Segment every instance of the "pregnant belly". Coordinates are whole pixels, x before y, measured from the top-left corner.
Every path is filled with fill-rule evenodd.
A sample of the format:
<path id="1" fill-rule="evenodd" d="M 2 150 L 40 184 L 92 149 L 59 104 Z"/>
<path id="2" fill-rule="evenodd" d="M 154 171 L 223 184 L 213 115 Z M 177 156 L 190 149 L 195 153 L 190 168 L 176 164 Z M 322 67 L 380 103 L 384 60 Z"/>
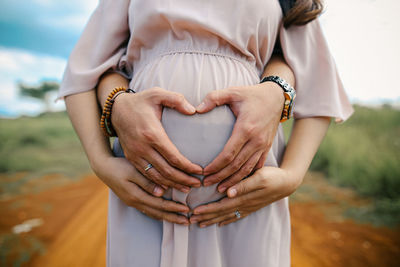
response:
<path id="1" fill-rule="evenodd" d="M 162 123 L 169 137 L 181 153 L 191 161 L 204 167 L 209 163 L 220 153 L 231 134 L 235 119 L 228 106 L 221 106 L 205 114 L 196 114 L 192 116 L 185 116 L 174 110 L 170 109 L 164 109 L 162 119 Z M 189 194 L 185 194 L 176 190 L 170 191 L 172 199 L 188 204 L 192 208 L 202 203 L 218 200 L 223 196 L 217 192 L 216 185 L 208 187 L 193 188 Z M 201 180 L 204 176 L 196 176 Z"/>
<path id="2" fill-rule="evenodd" d="M 145 90 L 155 86 L 183 94 L 188 101 L 195 106 L 199 104 L 207 94 L 213 90 L 218 90 L 232 86 L 240 86 L 253 84 L 259 77 L 242 64 L 244 63 L 231 58 L 205 54 L 193 53 L 177 53 L 161 57 L 141 70 L 132 82 L 132 86 L 138 91 Z M 163 108 L 162 123 L 168 136 L 182 154 L 191 161 L 204 167 L 214 159 L 222 150 L 230 136 L 236 119 L 229 107 L 225 105 L 216 108 L 206 114 L 197 114 L 190 116 L 184 115 L 170 108 Z M 192 207 L 219 199 L 223 196 L 216 191 L 216 185 L 192 189 L 190 193 L 185 194 L 176 190 L 169 190 L 166 196 L 187 204 Z M 199 180 L 204 178 L 198 175 Z"/>

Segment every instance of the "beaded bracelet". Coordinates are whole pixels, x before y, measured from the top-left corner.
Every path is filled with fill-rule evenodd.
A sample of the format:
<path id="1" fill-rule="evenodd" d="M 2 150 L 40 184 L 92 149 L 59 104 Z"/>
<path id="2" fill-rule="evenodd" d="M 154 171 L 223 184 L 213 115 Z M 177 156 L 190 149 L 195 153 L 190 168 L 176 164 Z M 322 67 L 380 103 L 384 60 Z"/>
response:
<path id="1" fill-rule="evenodd" d="M 100 121 L 100 126 L 105 136 L 110 137 L 117 136 L 115 131 L 111 123 L 111 113 L 112 107 L 117 96 L 118 97 L 120 94 L 125 93 L 135 93 L 135 91 L 129 88 L 127 89 L 123 87 L 116 87 L 108 96 L 104 105 Z"/>

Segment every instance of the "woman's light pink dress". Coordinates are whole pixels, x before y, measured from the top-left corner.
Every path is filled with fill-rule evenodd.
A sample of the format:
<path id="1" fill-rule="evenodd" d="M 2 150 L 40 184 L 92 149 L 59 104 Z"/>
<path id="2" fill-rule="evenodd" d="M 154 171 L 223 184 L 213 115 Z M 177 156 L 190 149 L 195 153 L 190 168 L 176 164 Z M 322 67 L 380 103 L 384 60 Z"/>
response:
<path id="1" fill-rule="evenodd" d="M 101 0 L 70 57 L 60 91 L 59 97 L 91 90 L 95 87 L 101 74 L 107 71 L 117 71 L 131 79 L 130 86 L 139 92 L 155 86 L 182 93 L 194 105 L 198 105 L 208 92 L 228 87 L 257 84 L 279 36 L 284 57 L 295 73 L 297 94 L 294 112 L 294 117 L 331 116 L 344 121 L 353 112 L 344 91 L 333 61 L 317 20 L 300 27 L 296 26 L 286 29 L 282 27 L 282 13 L 278 0 L 131 0 Z M 135 209 L 127 206 L 110 190 L 108 226 L 107 266 L 170 267 L 193 267 L 290 266 L 290 221 L 287 198 L 282 199 L 236 222 L 221 228 L 215 225 L 202 229 L 196 225 L 184 226 L 153 220 Z M 169 136 L 181 152 L 193 162 L 205 166 L 220 152 L 230 135 L 235 119 L 228 106 L 221 106 L 204 115 L 185 116 L 165 107 L 162 118 L 162 122 Z M 194 207 L 200 204 L 220 199 L 223 195 L 218 194 L 214 186 L 192 190 L 188 195 L 172 189 L 166 196 Z M 265 165 L 278 166 L 284 150 L 284 139 L 280 126 Z M 117 141 L 114 146 L 115 155 L 124 156 Z"/>

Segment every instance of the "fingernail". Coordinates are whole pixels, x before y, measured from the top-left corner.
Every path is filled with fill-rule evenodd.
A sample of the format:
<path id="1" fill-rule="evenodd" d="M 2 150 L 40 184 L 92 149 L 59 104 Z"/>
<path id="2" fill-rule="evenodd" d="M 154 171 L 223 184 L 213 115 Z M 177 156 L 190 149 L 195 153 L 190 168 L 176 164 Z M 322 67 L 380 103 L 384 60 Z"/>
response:
<path id="1" fill-rule="evenodd" d="M 190 188 L 184 187 L 179 190 L 182 191 L 184 193 L 189 193 L 190 192 Z"/>
<path id="2" fill-rule="evenodd" d="M 190 223 L 185 219 L 181 219 L 183 220 L 179 220 L 180 223 L 185 225 Z"/>
<path id="3" fill-rule="evenodd" d="M 161 187 L 157 186 L 155 186 L 153 192 L 154 195 L 157 196 L 161 196 L 163 193 L 163 189 Z"/>
<path id="4" fill-rule="evenodd" d="M 198 218 L 191 218 L 190 221 L 192 224 L 197 223 L 198 222 Z"/>
<path id="5" fill-rule="evenodd" d="M 185 206 L 183 207 L 181 207 L 180 212 L 187 213 L 189 212 L 189 208 Z"/>
<path id="6" fill-rule="evenodd" d="M 196 167 L 196 169 L 194 171 L 195 174 L 203 174 L 203 169 L 200 165 L 199 167 Z"/>
<path id="7" fill-rule="evenodd" d="M 231 197 L 235 197 L 237 194 L 237 190 L 234 188 L 232 188 L 228 190 L 228 196 Z"/>
<path id="8" fill-rule="evenodd" d="M 193 107 L 193 106 L 188 103 L 185 103 L 185 108 L 188 112 L 193 113 L 197 110 Z"/>
<path id="9" fill-rule="evenodd" d="M 199 105 L 198 106 L 196 109 L 199 111 L 203 110 L 205 106 L 205 103 L 203 102 Z"/>
<path id="10" fill-rule="evenodd" d="M 204 224 L 200 224 L 199 227 L 202 228 L 206 227 L 206 225 Z"/>
<path id="11" fill-rule="evenodd" d="M 212 182 L 211 182 L 207 180 L 205 180 L 204 182 L 203 180 L 203 185 L 206 187 L 212 185 Z"/>
<path id="12" fill-rule="evenodd" d="M 204 212 L 204 208 L 203 208 L 199 207 L 201 208 L 196 208 L 193 213 L 196 214 L 200 214 Z"/>
<path id="13" fill-rule="evenodd" d="M 196 181 L 196 182 L 192 184 L 192 186 L 197 188 L 200 187 L 201 187 L 201 182 L 200 181 Z"/>
<path id="14" fill-rule="evenodd" d="M 222 187 L 218 188 L 218 190 L 220 193 L 224 193 L 227 187 L 225 186 L 220 186 Z"/>

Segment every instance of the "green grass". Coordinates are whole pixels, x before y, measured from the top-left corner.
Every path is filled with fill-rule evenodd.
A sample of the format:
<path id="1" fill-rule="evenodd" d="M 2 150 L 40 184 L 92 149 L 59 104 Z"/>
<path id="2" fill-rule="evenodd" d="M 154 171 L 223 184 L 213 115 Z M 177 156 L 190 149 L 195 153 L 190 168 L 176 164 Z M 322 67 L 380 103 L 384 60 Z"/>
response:
<path id="1" fill-rule="evenodd" d="M 400 198 L 400 111 L 387 107 L 380 109 L 373 109 L 356 106 L 354 115 L 348 121 L 343 124 L 331 125 L 327 135 L 314 159 L 310 169 L 314 170 L 323 171 L 329 179 L 339 185 L 349 186 L 353 188 L 362 195 L 377 198 L 381 198 L 396 199 Z"/>
<path id="2" fill-rule="evenodd" d="M 355 106 L 355 112 L 351 118 L 342 124 L 332 124 L 311 165 L 311 170 L 322 171 L 333 184 L 352 188 L 361 195 L 374 199 L 371 206 L 357 209 L 353 208 L 347 212 L 347 215 L 365 222 L 371 222 L 375 224 L 396 225 L 400 224 L 400 111 L 387 106 L 377 109 Z M 285 125 L 285 133 L 290 132 L 290 125 Z"/>
<path id="3" fill-rule="evenodd" d="M 44 244 L 37 238 L 35 236 L 27 235 L 19 235 L 10 233 L 0 235 L 0 266 L 26 266 L 26 263 L 31 259 L 34 254 L 44 254 L 45 250 Z"/>
<path id="4" fill-rule="evenodd" d="M 361 222 L 366 222 L 371 223 L 378 226 L 389 226 L 394 227 L 399 225 L 400 221 L 400 198 L 391 199 L 385 198 L 379 198 L 374 201 L 372 205 L 365 206 L 354 208 L 356 207 L 349 208 L 345 211 L 345 215 L 351 218 L 353 218 Z"/>
<path id="5" fill-rule="evenodd" d="M 73 176 L 89 171 L 89 166 L 78 139 L 65 112 L 59 112 L 57 113 L 47 113 L 34 118 L 28 117 L 24 117 L 16 119 L 0 119 L 0 173 L 12 174 L 19 172 L 28 172 L 31 174 L 40 175 L 52 173 L 60 173 L 69 176 Z"/>

